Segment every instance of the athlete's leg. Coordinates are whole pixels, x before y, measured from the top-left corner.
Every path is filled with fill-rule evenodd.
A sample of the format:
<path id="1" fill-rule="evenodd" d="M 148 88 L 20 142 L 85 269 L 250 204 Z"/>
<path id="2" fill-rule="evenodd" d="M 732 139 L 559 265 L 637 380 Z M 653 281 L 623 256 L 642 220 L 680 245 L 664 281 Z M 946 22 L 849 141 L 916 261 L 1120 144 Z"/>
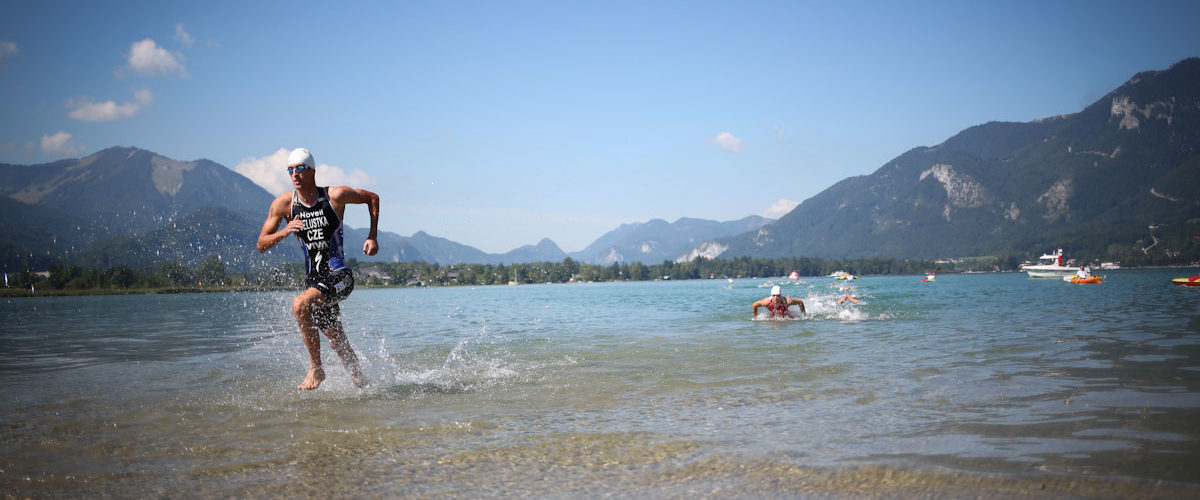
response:
<path id="1" fill-rule="evenodd" d="M 329 339 L 331 348 L 338 354 L 343 365 L 350 374 L 355 387 L 363 387 L 363 382 L 361 370 L 358 359 L 355 352 L 352 348 L 344 331 L 340 318 L 334 318 L 329 326 L 324 329 L 324 333 Z"/>
<path id="2" fill-rule="evenodd" d="M 297 389 L 308 390 L 316 389 L 324 380 L 325 376 L 321 359 L 321 347 L 318 330 L 313 317 L 314 311 L 324 305 L 324 298 L 318 289 L 310 287 L 294 298 L 292 308 L 301 332 L 303 341 L 310 357 L 310 367 L 304 381 L 299 385 Z"/>

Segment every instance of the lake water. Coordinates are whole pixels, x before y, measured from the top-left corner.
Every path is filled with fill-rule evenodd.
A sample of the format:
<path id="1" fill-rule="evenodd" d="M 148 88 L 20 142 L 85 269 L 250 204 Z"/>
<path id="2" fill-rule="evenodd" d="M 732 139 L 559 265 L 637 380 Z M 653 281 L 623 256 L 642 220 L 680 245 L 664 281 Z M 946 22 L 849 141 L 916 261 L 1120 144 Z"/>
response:
<path id="1" fill-rule="evenodd" d="M 356 390 L 326 343 L 324 352 L 329 378 L 316 392 L 296 391 L 308 362 L 289 309 L 292 294 L 270 292 L 12 299 L 0 301 L 4 332 L 0 340 L 0 490 L 7 496 L 60 497 L 521 497 L 1088 498 L 1194 498 L 1200 494 L 1200 290 L 1169 285 L 1169 278 L 1197 274 L 1197 270 L 1112 271 L 1101 285 L 1075 285 L 1016 274 L 942 275 L 929 284 L 919 276 L 866 277 L 849 283 L 811 277 L 795 282 L 775 278 L 787 295 L 805 299 L 809 315 L 800 321 L 752 321 L 750 304 L 770 291 L 765 279 L 410 289 L 358 289 L 342 306 L 346 331 L 363 361 L 368 387 Z M 859 305 L 835 304 L 845 284 L 853 284 Z"/>

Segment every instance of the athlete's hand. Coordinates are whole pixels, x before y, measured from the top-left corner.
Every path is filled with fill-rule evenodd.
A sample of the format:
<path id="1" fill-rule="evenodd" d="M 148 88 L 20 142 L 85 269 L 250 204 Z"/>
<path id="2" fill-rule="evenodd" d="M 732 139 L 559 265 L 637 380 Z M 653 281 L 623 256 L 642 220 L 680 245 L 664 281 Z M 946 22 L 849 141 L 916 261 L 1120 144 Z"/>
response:
<path id="1" fill-rule="evenodd" d="M 376 240 L 372 238 L 369 238 L 365 240 L 363 247 L 363 253 L 366 255 L 373 256 L 377 254 L 378 250 L 378 245 Z"/>
<path id="2" fill-rule="evenodd" d="M 290 234 L 298 232 L 303 229 L 304 222 L 298 218 L 294 218 L 288 222 L 288 223 L 284 228 L 285 233 Z"/>

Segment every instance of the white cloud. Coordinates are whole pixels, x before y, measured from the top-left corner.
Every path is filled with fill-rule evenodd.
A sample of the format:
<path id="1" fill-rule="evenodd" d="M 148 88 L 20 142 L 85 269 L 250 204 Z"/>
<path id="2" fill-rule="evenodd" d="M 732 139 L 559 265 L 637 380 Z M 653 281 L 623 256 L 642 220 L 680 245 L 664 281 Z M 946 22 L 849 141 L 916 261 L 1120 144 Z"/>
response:
<path id="1" fill-rule="evenodd" d="M 15 43 L 6 41 L 0 40 L 0 68 L 3 68 L 4 63 L 8 56 L 18 54 L 18 48 Z"/>
<path id="2" fill-rule="evenodd" d="M 183 54 L 172 53 L 160 47 L 150 38 L 131 43 L 130 51 L 127 55 L 127 61 L 130 68 L 141 74 L 151 76 L 166 75 L 187 76 L 187 72 L 182 63 Z"/>
<path id="3" fill-rule="evenodd" d="M 244 176 L 273 194 L 280 194 L 292 189 L 285 170 L 288 156 L 291 151 L 281 148 L 269 156 L 247 158 L 240 161 L 233 170 Z"/>
<path id="4" fill-rule="evenodd" d="M 787 199 L 780 199 L 764 212 L 760 214 L 763 217 L 771 219 L 778 219 L 783 216 L 792 211 L 801 202 L 794 201 Z"/>
<path id="5" fill-rule="evenodd" d="M 316 171 L 316 181 L 318 185 L 329 186 L 345 185 L 360 188 L 368 187 L 376 183 L 368 174 L 359 169 L 355 169 L 347 173 L 341 168 L 336 166 L 321 164 Z"/>
<path id="6" fill-rule="evenodd" d="M 233 170 L 244 176 L 273 194 L 281 194 L 292 189 L 291 181 L 286 172 L 287 160 L 290 153 L 290 149 L 281 148 L 271 154 L 263 157 L 252 157 L 241 160 Z M 316 171 L 316 181 L 319 186 L 327 186 L 346 185 L 358 188 L 369 187 L 375 183 L 374 179 L 364 172 L 358 169 L 353 169 L 348 173 L 340 167 L 324 164 L 318 164 Z"/>
<path id="7" fill-rule="evenodd" d="M 72 134 L 60 131 L 52 135 L 42 135 L 41 140 L 40 147 L 43 152 L 54 154 L 75 154 L 83 149 L 72 142 Z"/>
<path id="8" fill-rule="evenodd" d="M 712 142 L 724 150 L 733 153 L 741 153 L 743 146 L 742 140 L 729 132 L 722 132 L 708 140 Z"/>
<path id="9" fill-rule="evenodd" d="M 183 23 L 179 23 L 176 25 L 174 39 L 184 47 L 192 47 L 195 40 L 184 28 Z"/>
<path id="10" fill-rule="evenodd" d="M 153 97 L 148 90 L 143 89 L 134 92 L 134 102 L 117 103 L 113 101 L 95 102 L 88 100 L 77 102 L 73 99 L 68 101 L 67 107 L 71 109 L 68 116 L 76 120 L 93 122 L 102 121 L 111 121 L 131 117 L 137 114 L 141 108 L 152 103 Z"/>

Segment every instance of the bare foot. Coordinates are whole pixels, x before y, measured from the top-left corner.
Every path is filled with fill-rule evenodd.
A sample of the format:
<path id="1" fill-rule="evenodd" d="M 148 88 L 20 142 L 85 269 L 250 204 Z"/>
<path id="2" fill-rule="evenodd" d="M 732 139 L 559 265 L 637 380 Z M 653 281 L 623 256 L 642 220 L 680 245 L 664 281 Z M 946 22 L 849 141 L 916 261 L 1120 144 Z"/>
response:
<path id="1" fill-rule="evenodd" d="M 325 380 L 325 374 L 322 367 L 311 367 L 308 372 L 306 378 L 303 383 L 298 386 L 298 389 L 303 390 L 313 390 L 318 388 L 321 383 Z"/>

